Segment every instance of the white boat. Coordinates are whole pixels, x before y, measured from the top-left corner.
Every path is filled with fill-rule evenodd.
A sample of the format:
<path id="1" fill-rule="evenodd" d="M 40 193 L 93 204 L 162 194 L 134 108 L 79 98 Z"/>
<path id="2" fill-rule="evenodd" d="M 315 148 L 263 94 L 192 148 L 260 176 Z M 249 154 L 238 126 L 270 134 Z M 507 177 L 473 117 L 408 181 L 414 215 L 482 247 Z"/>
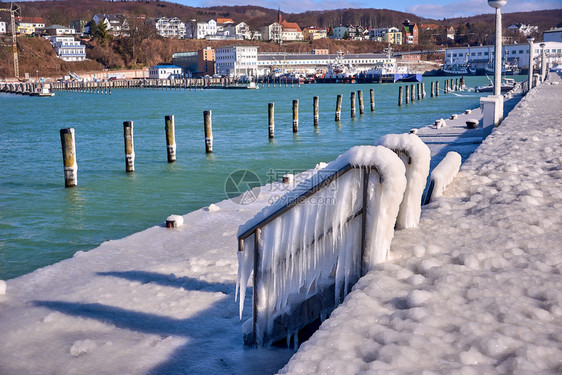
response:
<path id="1" fill-rule="evenodd" d="M 320 77 L 316 79 L 317 82 L 322 83 L 337 83 L 341 82 L 350 83 L 355 83 L 355 76 L 359 73 L 357 69 L 350 63 L 344 65 L 343 58 L 344 55 L 342 51 L 339 51 L 336 56 L 333 62 L 329 64 L 326 72 Z"/>
<path id="2" fill-rule="evenodd" d="M 252 81 L 252 83 L 251 81 L 247 87 L 247 89 L 259 89 L 259 87 L 256 83 Z"/>
<path id="3" fill-rule="evenodd" d="M 502 79 L 501 92 L 506 92 L 510 91 L 515 88 L 516 84 L 515 80 L 511 78 L 507 78 L 503 77 Z M 477 92 L 494 92 L 494 85 L 490 78 L 488 76 L 489 82 L 490 80 L 490 85 L 484 86 L 479 86 L 475 88 L 476 93 Z"/>
<path id="4" fill-rule="evenodd" d="M 51 97 L 55 96 L 55 93 L 50 90 L 50 89 L 46 87 L 42 87 L 38 92 L 31 93 L 30 95 L 32 96 L 47 97 Z"/>

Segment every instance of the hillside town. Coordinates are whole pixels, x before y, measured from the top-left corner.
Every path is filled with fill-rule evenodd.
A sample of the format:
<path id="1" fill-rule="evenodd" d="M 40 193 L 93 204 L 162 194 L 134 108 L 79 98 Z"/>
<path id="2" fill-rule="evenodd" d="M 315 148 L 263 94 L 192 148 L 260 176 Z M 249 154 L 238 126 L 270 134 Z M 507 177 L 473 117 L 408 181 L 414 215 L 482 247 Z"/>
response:
<path id="1" fill-rule="evenodd" d="M 74 19 L 67 25 L 49 24 L 41 17 L 28 17 L 21 15 L 19 8 L 0 13 L 0 37 L 12 36 L 14 46 L 17 38 L 45 38 L 50 42 L 58 58 L 67 62 L 78 62 L 92 59 L 87 52 L 88 43 L 97 42 L 103 44 L 111 40 L 131 39 L 198 40 L 210 44 L 193 50 L 176 51 L 158 64 L 145 66 L 148 78 L 209 77 L 213 76 L 246 77 L 291 74 L 303 77 L 325 75 L 331 67 L 344 75 L 369 71 L 382 65 L 402 63 L 410 70 L 419 73 L 435 70 L 443 74 L 484 74 L 493 64 L 493 45 L 481 43 L 470 45 L 465 36 L 470 34 L 460 26 L 415 22 L 405 18 L 401 24 L 376 27 L 348 24 L 324 28 L 313 25 L 304 25 L 284 18 L 279 8 L 276 18 L 258 27 L 251 27 L 248 23 L 231 18 L 181 19 L 172 14 L 154 18 L 143 15 L 95 13 L 91 19 Z M 507 69 L 514 72 L 528 69 L 529 47 L 522 44 L 527 37 L 542 35 L 547 46 L 543 46 L 551 66 L 562 62 L 561 27 L 540 32 L 538 26 L 518 23 L 509 25 L 503 39 Z M 360 41 L 381 43 L 382 48 L 369 54 L 355 54 L 344 51 L 330 51 L 326 48 L 313 48 L 307 46 L 322 39 L 338 41 Z M 257 51 L 263 43 L 281 47 L 289 43 L 302 43 L 299 52 L 284 52 Z M 423 46 L 434 45 L 432 53 L 423 52 Z M 536 37 L 535 56 L 539 53 L 540 40 Z M 232 44 L 216 46 L 211 44 L 218 41 Z M 16 63 L 17 54 L 14 54 L 14 70 L 18 78 Z M 436 55 L 443 56 L 423 65 Z M 340 67 L 333 67 L 339 57 Z"/>

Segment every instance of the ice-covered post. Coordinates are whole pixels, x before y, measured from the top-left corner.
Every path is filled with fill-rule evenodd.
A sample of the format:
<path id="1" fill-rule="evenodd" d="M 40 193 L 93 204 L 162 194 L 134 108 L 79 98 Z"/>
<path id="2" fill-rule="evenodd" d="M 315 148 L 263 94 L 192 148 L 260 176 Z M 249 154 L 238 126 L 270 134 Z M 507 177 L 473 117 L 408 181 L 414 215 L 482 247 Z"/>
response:
<path id="1" fill-rule="evenodd" d="M 435 83 L 433 80 L 431 83 L 430 97 L 434 97 L 435 89 Z"/>
<path id="2" fill-rule="evenodd" d="M 540 45 L 541 49 L 541 81 L 544 81 L 546 77 L 546 52 L 545 48 L 546 44 L 545 43 L 541 43 Z"/>
<path id="3" fill-rule="evenodd" d="M 416 84 L 417 96 L 417 100 L 420 101 L 421 99 L 421 94 L 420 83 L 418 83 Z"/>
<path id="4" fill-rule="evenodd" d="M 529 36 L 528 38 L 527 36 L 527 40 L 529 44 L 529 59 L 528 80 L 528 90 L 530 90 L 533 86 L 533 79 L 534 59 L 534 54 L 533 45 L 534 37 Z"/>
<path id="5" fill-rule="evenodd" d="M 274 137 L 274 127 L 275 129 L 274 120 L 274 103 L 269 103 L 268 106 L 268 116 L 269 122 L 268 120 L 269 127 L 268 125 L 269 133 L 269 139 L 273 139 Z"/>
<path id="6" fill-rule="evenodd" d="M 493 8 L 495 8 L 495 33 L 494 56 L 494 95 L 497 96 L 501 95 L 501 80 L 502 58 L 502 36 L 501 15 L 500 8 L 506 4 L 506 0 L 488 0 L 488 5 Z"/>
<path id="7" fill-rule="evenodd" d="M 65 129 L 60 129 L 60 134 L 62 149 L 63 161 L 64 169 L 65 187 L 72 187 L 77 185 L 77 165 L 75 145 L 75 132 L 74 128 L 67 128 Z"/>
<path id="8" fill-rule="evenodd" d="M 204 111 L 204 123 L 205 141 L 205 145 L 206 153 L 212 153 L 213 151 L 213 143 L 212 122 L 212 111 L 210 110 L 206 110 L 208 111 Z"/>
<path id="9" fill-rule="evenodd" d="M 402 106 L 403 92 L 403 86 L 401 86 L 399 87 L 398 100 L 398 106 Z"/>
<path id="10" fill-rule="evenodd" d="M 133 121 L 124 121 L 123 124 L 124 134 L 125 154 L 126 168 L 126 172 L 134 172 L 134 166 L 135 158 L 133 136 Z"/>
<path id="11" fill-rule="evenodd" d="M 422 96 L 422 99 L 425 99 L 426 95 L 425 89 L 425 85 L 422 81 L 421 86 L 422 95 L 421 93 Z"/>
<path id="12" fill-rule="evenodd" d="M 167 157 L 168 163 L 176 162 L 176 153 L 175 130 L 175 126 L 174 115 L 165 115 L 165 128 L 167 148 Z"/>
<path id="13" fill-rule="evenodd" d="M 318 126 L 319 120 L 319 98 L 318 96 L 314 96 L 313 99 L 313 116 L 314 126 Z"/>
<path id="14" fill-rule="evenodd" d="M 431 152 L 429 148 L 417 135 L 406 133 L 404 134 L 389 134 L 384 136 L 379 140 L 378 144 L 386 147 L 394 151 L 401 159 L 405 167 L 406 187 L 399 211 L 396 223 L 397 229 L 412 228 L 417 226 L 420 221 L 422 197 L 425 187 L 430 166 Z"/>
<path id="15" fill-rule="evenodd" d="M 342 99 L 342 95 L 337 95 L 336 109 L 335 116 L 335 121 L 340 121 L 341 115 Z"/>
<path id="16" fill-rule="evenodd" d="M 351 92 L 350 98 L 351 104 L 350 112 L 351 116 L 351 118 L 355 118 L 356 108 L 356 94 L 355 92 Z"/>
<path id="17" fill-rule="evenodd" d="M 293 133 L 297 133 L 298 131 L 298 127 L 299 121 L 298 117 L 299 117 L 298 113 L 299 107 L 299 101 L 300 100 L 297 99 L 293 100 L 293 108 L 292 106 L 293 112 Z"/>
<path id="18" fill-rule="evenodd" d="M 375 96 L 374 89 L 370 89 L 370 100 L 371 112 L 374 112 L 375 110 Z"/>
<path id="19" fill-rule="evenodd" d="M 364 113 L 364 109 L 363 94 L 362 90 L 358 90 L 357 94 L 358 94 L 359 107 L 359 111 L 360 115 L 363 115 Z"/>
<path id="20" fill-rule="evenodd" d="M 462 161 L 461 155 L 453 151 L 449 151 L 446 155 L 444 159 L 435 167 L 431 173 L 430 180 L 430 184 L 424 204 L 426 204 L 441 196 L 446 188 L 453 180 L 460 168 Z"/>

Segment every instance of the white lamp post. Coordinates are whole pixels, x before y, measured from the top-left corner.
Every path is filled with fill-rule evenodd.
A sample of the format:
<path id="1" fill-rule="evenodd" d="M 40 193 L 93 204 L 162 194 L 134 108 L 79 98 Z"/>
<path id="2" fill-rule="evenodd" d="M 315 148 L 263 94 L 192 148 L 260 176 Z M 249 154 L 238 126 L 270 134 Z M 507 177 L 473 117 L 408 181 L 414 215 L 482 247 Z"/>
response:
<path id="1" fill-rule="evenodd" d="M 533 62 L 534 58 L 533 53 L 534 53 L 533 48 L 533 44 L 534 38 L 532 37 L 527 37 L 527 40 L 529 44 L 529 60 L 528 81 L 528 89 L 530 90 L 533 86 Z"/>
<path id="2" fill-rule="evenodd" d="M 545 43 L 541 43 L 540 46 L 542 50 L 541 51 L 541 82 L 545 80 L 546 76 L 546 53 L 545 48 L 546 44 Z"/>
<path id="3" fill-rule="evenodd" d="M 494 66 L 494 95 L 497 96 L 501 95 L 501 83 L 502 53 L 501 48 L 502 44 L 501 29 L 501 15 L 500 8 L 506 4 L 507 0 L 488 0 L 488 5 L 496 9 L 495 24 L 495 31 Z"/>

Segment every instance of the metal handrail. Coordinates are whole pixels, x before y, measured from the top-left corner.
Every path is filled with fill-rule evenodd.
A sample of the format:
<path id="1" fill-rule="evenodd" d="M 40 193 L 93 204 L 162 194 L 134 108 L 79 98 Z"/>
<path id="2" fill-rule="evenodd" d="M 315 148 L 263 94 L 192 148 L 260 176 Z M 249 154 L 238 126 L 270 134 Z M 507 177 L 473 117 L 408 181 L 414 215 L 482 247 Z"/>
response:
<path id="1" fill-rule="evenodd" d="M 359 169 L 363 171 L 362 192 L 362 204 L 361 209 L 351 214 L 345 221 L 347 223 L 361 215 L 361 247 L 360 252 L 361 260 L 364 259 L 364 255 L 366 246 L 366 237 L 367 205 L 368 187 L 371 171 L 376 172 L 379 177 L 379 181 L 383 182 L 383 177 L 376 166 L 353 166 L 348 163 L 332 174 L 326 177 L 299 195 L 292 197 L 291 201 L 287 202 L 262 220 L 243 232 L 238 237 L 238 251 L 244 251 L 244 241 L 252 235 L 254 235 L 253 286 L 253 342 L 255 345 L 257 339 L 256 334 L 258 296 L 256 287 L 259 283 L 260 273 L 259 273 L 261 257 L 260 256 L 260 241 L 262 228 L 293 208 L 305 199 L 315 194 L 348 172 L 354 169 Z M 328 230 L 321 234 L 306 246 L 299 250 L 301 251 L 317 242 L 334 230 L 331 226 Z M 361 261 L 360 274 L 363 275 L 365 271 Z"/>

